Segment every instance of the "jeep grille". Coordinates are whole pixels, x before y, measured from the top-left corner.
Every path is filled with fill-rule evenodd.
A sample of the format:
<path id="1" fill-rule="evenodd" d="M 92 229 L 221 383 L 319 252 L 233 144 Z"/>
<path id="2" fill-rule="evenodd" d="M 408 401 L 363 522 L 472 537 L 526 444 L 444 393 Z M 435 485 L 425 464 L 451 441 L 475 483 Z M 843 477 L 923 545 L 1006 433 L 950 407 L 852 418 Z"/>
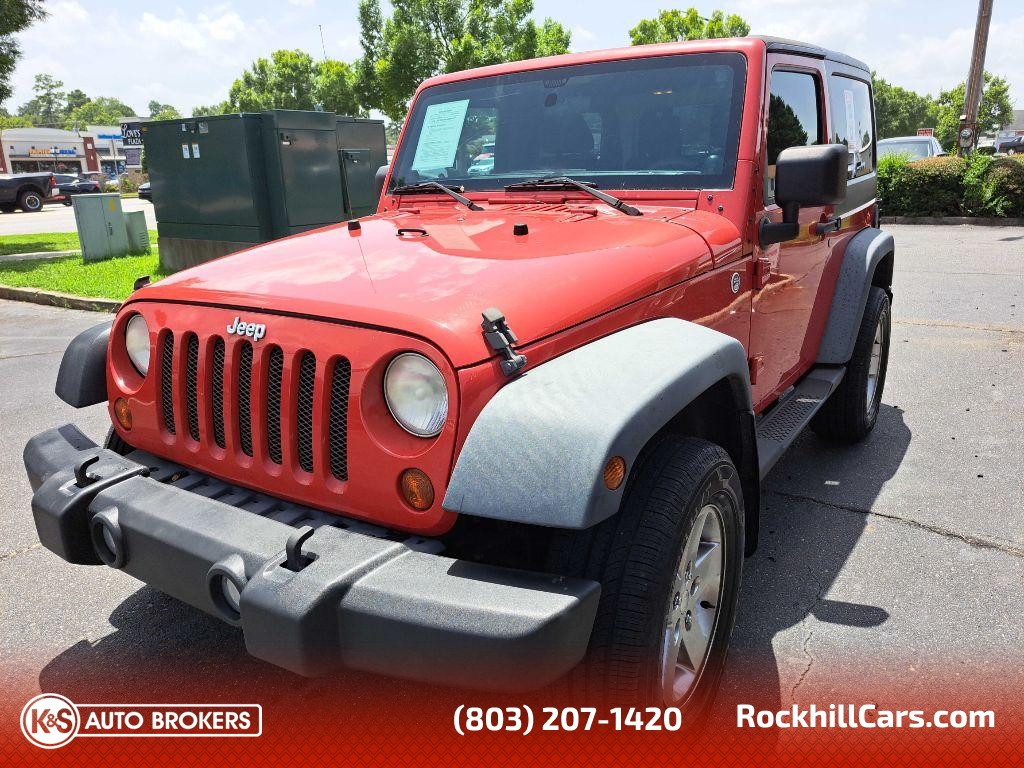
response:
<path id="1" fill-rule="evenodd" d="M 337 358 L 327 371 L 318 368 L 316 355 L 305 350 L 287 354 L 278 346 L 270 347 L 265 356 L 265 377 L 255 368 L 252 342 L 245 339 L 214 337 L 210 343 L 202 343 L 194 333 L 184 335 L 185 355 L 175 355 L 174 334 L 166 331 L 159 342 L 161 415 L 164 428 L 170 436 L 175 436 L 175 405 L 183 405 L 189 439 L 201 445 L 208 440 L 223 450 L 229 442 L 228 435 L 237 434 L 237 445 L 246 456 L 263 455 L 279 466 L 283 461 L 283 441 L 292 439 L 299 470 L 309 473 L 314 471 L 318 448 L 326 448 L 327 455 L 320 458 L 338 481 L 348 480 L 347 423 L 351 368 L 347 358 Z M 314 419 L 318 393 L 322 396 L 328 421 L 325 439 L 319 446 L 314 440 Z M 225 365 L 228 347 L 235 347 L 237 366 Z M 254 445 L 254 434 L 262 434 L 264 445 Z M 182 381 L 182 389 L 176 392 L 175 381 Z M 294 435 L 284 433 L 286 429 L 294 430 Z M 181 375 L 175 376 L 176 365 Z"/>

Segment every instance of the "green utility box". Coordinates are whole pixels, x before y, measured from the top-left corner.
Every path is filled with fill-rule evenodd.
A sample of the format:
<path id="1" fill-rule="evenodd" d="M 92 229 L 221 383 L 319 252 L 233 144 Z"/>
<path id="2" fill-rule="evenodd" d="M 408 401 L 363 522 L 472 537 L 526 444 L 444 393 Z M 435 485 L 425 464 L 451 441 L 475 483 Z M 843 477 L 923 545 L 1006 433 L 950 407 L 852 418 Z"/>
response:
<path id="1" fill-rule="evenodd" d="M 129 251 L 128 237 L 119 193 L 98 193 L 87 195 L 73 195 L 72 200 L 78 234 L 84 261 L 96 261 L 126 255 Z"/>
<path id="2" fill-rule="evenodd" d="M 170 272 L 250 246 L 371 213 L 375 209 L 374 172 L 387 161 L 383 121 L 341 117 L 327 112 L 273 110 L 261 113 L 246 113 L 143 123 L 142 130 L 157 221 L 161 266 Z"/>

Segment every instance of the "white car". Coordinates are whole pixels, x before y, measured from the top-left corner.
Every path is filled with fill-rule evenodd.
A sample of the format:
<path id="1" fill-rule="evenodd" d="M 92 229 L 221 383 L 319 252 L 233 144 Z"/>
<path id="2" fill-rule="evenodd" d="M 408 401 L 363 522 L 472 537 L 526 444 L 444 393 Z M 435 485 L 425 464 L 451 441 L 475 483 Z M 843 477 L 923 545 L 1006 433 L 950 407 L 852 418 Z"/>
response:
<path id="1" fill-rule="evenodd" d="M 909 136 L 907 137 L 897 137 L 884 139 L 877 142 L 877 150 L 879 159 L 891 155 L 906 155 L 912 161 L 933 157 L 947 155 L 936 138 L 927 136 Z"/>

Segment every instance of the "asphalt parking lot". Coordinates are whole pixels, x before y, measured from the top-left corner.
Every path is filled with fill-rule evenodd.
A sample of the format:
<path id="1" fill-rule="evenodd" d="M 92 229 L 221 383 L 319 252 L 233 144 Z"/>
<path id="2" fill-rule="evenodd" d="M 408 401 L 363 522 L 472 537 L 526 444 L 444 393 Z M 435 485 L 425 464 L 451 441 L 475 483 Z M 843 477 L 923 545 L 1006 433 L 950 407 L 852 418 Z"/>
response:
<path id="1" fill-rule="evenodd" d="M 849 681 L 852 663 L 865 679 L 916 679 L 922 688 L 999 678 L 1007 669 L 1018 673 L 1024 641 L 1024 349 L 1024 229 L 991 227 L 903 227 L 893 227 L 898 249 L 889 376 L 878 426 L 866 443 L 838 449 L 806 433 L 772 472 L 763 499 L 761 548 L 746 563 L 741 611 L 720 704 L 749 697 L 752 684 L 769 705 L 809 701 Z M 102 318 L 94 314 L 0 301 L 0 576 L 0 613 L 5 619 L 0 641 L 0 684 L 13 691 L 57 690 L 92 701 L 120 701 L 127 693 L 159 687 L 166 695 L 197 674 L 226 674 L 236 692 L 293 690 L 308 695 L 349 695 L 353 674 L 326 681 L 302 680 L 245 655 L 240 633 L 111 569 L 70 566 L 40 547 L 35 535 L 20 452 L 29 436 L 73 419 L 97 442 L 106 432 L 107 416 L 103 405 L 76 413 L 53 395 L 53 383 L 66 341 Z M 423 690 L 412 684 L 395 684 L 409 696 Z"/>
<path id="2" fill-rule="evenodd" d="M 0 236 L 58 232 L 76 232 L 76 226 L 73 208 L 60 204 L 47 204 L 42 211 L 32 213 L 16 212 L 0 214 Z M 151 230 L 157 228 L 154 208 L 151 202 L 134 198 L 122 199 L 122 208 L 125 213 L 140 210 L 145 212 L 148 226 Z"/>

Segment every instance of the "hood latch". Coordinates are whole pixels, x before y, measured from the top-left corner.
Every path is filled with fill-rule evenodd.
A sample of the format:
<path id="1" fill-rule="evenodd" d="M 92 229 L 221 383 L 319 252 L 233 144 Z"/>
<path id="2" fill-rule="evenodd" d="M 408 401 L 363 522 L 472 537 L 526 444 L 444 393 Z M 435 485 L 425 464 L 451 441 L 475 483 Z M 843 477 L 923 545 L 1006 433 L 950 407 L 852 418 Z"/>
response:
<path id="1" fill-rule="evenodd" d="M 510 329 L 502 312 L 496 308 L 489 308 L 482 313 L 483 321 L 481 325 L 484 337 L 489 346 L 505 358 L 500 361 L 501 369 L 506 376 L 512 376 L 526 366 L 527 360 L 525 355 L 516 353 L 512 347 L 518 340 L 514 332 Z"/>

